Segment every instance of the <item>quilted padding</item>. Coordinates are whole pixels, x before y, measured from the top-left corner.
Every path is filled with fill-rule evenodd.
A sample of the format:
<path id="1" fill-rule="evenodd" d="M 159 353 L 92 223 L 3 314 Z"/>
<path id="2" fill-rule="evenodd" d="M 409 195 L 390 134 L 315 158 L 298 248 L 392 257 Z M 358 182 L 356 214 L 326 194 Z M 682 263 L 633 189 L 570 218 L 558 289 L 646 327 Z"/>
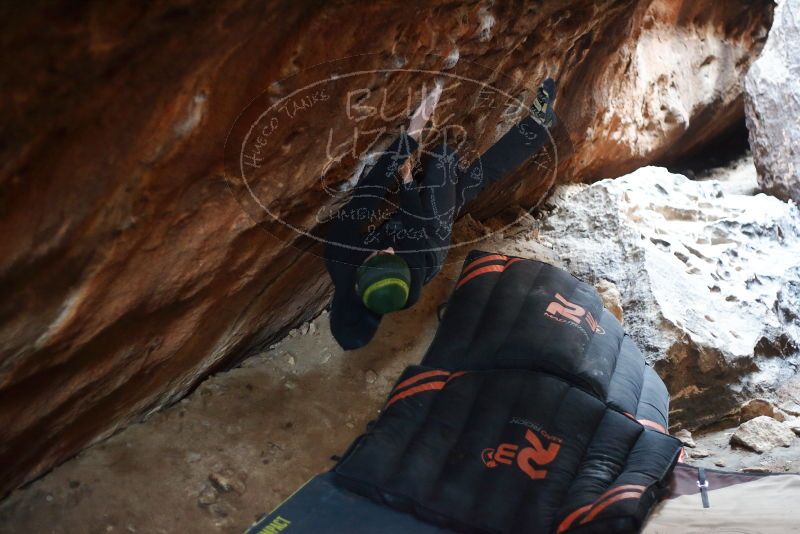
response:
<path id="1" fill-rule="evenodd" d="M 654 370 L 649 370 L 641 353 L 614 316 L 603 307 L 602 300 L 592 286 L 579 280 L 566 271 L 542 262 L 473 250 L 466 258 L 459 281 L 435 336 L 422 361 L 422 365 L 450 370 L 527 369 L 547 372 L 584 388 L 620 411 L 637 416 L 640 408 L 647 409 L 646 419 L 662 430 L 668 428 L 667 391 Z"/>
<path id="2" fill-rule="evenodd" d="M 654 499 L 657 482 L 670 470 L 680 447 L 672 437 L 647 429 L 581 389 L 551 375 L 530 371 L 500 370 L 436 375 L 434 369 L 413 366 L 406 370 L 376 425 L 357 443 L 336 469 L 342 484 L 431 521 L 463 530 L 494 532 L 553 532 L 568 514 L 617 486 L 637 485 L 635 497 L 618 503 L 615 511 L 626 505 L 632 530 L 643 518 L 636 513 L 642 499 Z M 647 443 L 648 468 L 642 470 L 633 460 L 640 443 Z"/>
<path id="3" fill-rule="evenodd" d="M 636 532 L 656 500 L 679 455 L 680 442 L 667 435 L 668 394 L 663 383 L 590 286 L 559 269 L 539 262 L 480 252 L 470 253 L 437 334 L 421 365 L 407 368 L 393 389 L 377 421 L 351 447 L 334 470 L 339 485 L 423 519 L 461 532 Z"/>

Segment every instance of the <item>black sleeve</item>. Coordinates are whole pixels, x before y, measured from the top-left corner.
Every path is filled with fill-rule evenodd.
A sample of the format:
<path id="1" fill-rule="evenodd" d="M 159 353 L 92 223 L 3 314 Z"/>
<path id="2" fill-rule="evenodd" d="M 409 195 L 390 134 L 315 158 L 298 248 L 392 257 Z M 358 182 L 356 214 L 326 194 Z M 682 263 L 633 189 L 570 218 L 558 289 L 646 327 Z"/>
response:
<path id="1" fill-rule="evenodd" d="M 374 209 L 385 197 L 387 191 L 393 184 L 397 177 L 399 168 L 417 148 L 417 142 L 403 132 L 384 152 L 375 164 L 365 176 L 360 179 L 354 190 L 350 204 L 357 208 L 366 207 Z"/>
<path id="2" fill-rule="evenodd" d="M 416 221 L 416 225 L 423 219 L 424 215 L 422 204 L 418 187 L 416 183 L 412 181 L 411 183 L 402 185 L 400 191 L 400 208 L 403 210 L 404 222 Z"/>
<path id="3" fill-rule="evenodd" d="M 381 156 L 369 172 L 360 178 L 352 193 L 351 200 L 337 212 L 328 232 L 325 256 L 327 260 L 342 262 L 352 262 L 357 251 L 346 247 L 365 248 L 361 230 L 383 201 L 388 190 L 397 176 L 398 169 L 417 147 L 416 141 L 403 132 L 400 136 Z"/>
<path id="4" fill-rule="evenodd" d="M 355 280 L 352 286 L 339 285 L 335 290 L 330 313 L 330 327 L 332 335 L 344 350 L 353 350 L 366 346 L 374 336 L 383 317 L 372 312 L 364 306 L 354 289 Z"/>
<path id="5" fill-rule="evenodd" d="M 448 237 L 444 238 L 438 237 L 437 233 L 442 225 L 449 224 L 452 228 L 453 214 L 448 221 L 443 217 L 432 217 L 433 210 L 424 208 L 422 198 L 417 185 L 413 183 L 404 186 L 401 193 L 402 222 L 404 227 L 410 230 L 412 234 L 419 235 L 424 232 L 430 242 L 423 248 L 438 247 L 446 247 L 449 242 L 450 228 L 446 233 Z M 436 201 L 440 203 L 438 207 L 446 213 L 455 207 L 451 204 L 447 204 L 448 200 L 446 197 L 438 197 Z M 454 196 L 450 196 L 449 202 L 455 200 Z M 417 246 L 411 248 L 421 248 Z"/>
<path id="6" fill-rule="evenodd" d="M 532 117 L 528 116 L 514 126 L 479 158 L 479 163 L 482 167 L 484 186 L 499 180 L 514 171 L 543 147 L 549 138 L 546 128 L 537 122 Z"/>

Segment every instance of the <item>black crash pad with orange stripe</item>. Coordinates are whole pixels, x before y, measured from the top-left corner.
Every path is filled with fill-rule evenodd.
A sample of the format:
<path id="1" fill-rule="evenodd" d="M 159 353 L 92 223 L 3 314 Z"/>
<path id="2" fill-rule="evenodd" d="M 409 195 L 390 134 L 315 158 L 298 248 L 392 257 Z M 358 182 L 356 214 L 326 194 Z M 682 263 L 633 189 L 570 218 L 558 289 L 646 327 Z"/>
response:
<path id="1" fill-rule="evenodd" d="M 375 425 L 353 444 L 334 471 L 338 485 L 432 524 L 464 532 L 636 532 L 665 486 L 680 451 L 680 443 L 667 435 L 668 394 L 665 386 L 590 285 L 549 264 L 475 250 L 468 257 L 437 333 L 420 366 L 408 367 L 391 393 Z"/>
<path id="2" fill-rule="evenodd" d="M 339 485 L 435 524 L 466 532 L 558 532 L 590 527 L 615 532 L 635 532 L 663 488 L 662 483 L 676 462 L 680 446 L 676 439 L 647 428 L 578 387 L 552 375 L 531 371 L 506 370 L 450 372 L 415 366 L 407 369 L 391 394 L 378 421 L 367 434 L 361 437 L 335 469 Z"/>
<path id="3" fill-rule="evenodd" d="M 559 268 L 542 262 L 475 251 L 468 255 L 456 288 L 435 336 L 422 361 L 423 366 L 452 370 L 529 369 L 553 374 L 583 388 L 620 411 L 634 415 L 652 428 L 664 431 L 668 426 L 668 393 L 663 383 L 616 319 L 603 305 L 602 300 L 593 287 Z"/>

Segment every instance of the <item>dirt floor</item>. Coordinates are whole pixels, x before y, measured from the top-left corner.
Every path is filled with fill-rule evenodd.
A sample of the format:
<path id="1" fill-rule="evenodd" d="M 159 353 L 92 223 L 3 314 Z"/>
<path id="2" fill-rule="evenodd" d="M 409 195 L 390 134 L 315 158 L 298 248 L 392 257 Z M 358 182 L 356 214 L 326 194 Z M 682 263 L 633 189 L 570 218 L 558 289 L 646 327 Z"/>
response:
<path id="1" fill-rule="evenodd" d="M 331 337 L 326 313 L 299 328 L 269 350 L 245 360 L 241 366 L 208 379 L 187 398 L 87 450 L 0 503 L 0 533 L 149 533 L 204 532 L 239 533 L 263 514 L 271 510 L 314 474 L 332 467 L 334 460 L 377 414 L 386 395 L 405 365 L 419 362 L 437 327 L 436 310 L 451 292 L 465 251 L 453 250 L 447 267 L 427 288 L 422 299 L 413 309 L 386 317 L 373 343 L 361 350 L 344 353 Z M 529 240 L 536 234 L 536 221 L 529 221 L 487 241 L 480 248 L 557 262 L 546 246 L 526 245 L 523 251 L 513 234 Z M 724 437 L 722 432 L 706 439 L 698 437 L 698 447 L 711 450 L 711 456 L 696 460 L 713 467 L 715 462 L 728 462 L 728 468 L 759 463 L 757 454 L 742 452 L 736 461 L 726 460 L 731 453 L 729 447 L 713 445 Z M 460 222 L 458 231 L 463 237 L 483 230 L 469 220 Z"/>

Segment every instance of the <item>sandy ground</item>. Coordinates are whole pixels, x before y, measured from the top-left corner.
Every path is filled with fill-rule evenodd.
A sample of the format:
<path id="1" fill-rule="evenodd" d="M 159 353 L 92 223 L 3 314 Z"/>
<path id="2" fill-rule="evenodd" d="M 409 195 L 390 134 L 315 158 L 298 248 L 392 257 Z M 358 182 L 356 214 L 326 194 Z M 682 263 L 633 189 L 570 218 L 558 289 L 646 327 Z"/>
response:
<path id="1" fill-rule="evenodd" d="M 451 252 L 449 264 L 426 289 L 422 299 L 413 309 L 387 316 L 373 342 L 365 349 L 344 353 L 330 336 L 327 313 L 299 328 L 269 350 L 248 359 L 239 367 L 210 378 L 184 400 L 88 449 L 0 503 L 0 533 L 146 533 L 205 532 L 238 533 L 282 501 L 310 477 L 333 466 L 332 457 L 341 453 L 377 414 L 388 391 L 404 367 L 420 360 L 437 327 L 436 309 L 451 292 L 466 250 Z M 547 247 L 521 249 L 514 235 L 529 239 L 536 235 L 536 222 L 529 218 L 526 223 L 487 240 L 479 248 L 556 262 Z M 727 448 L 723 431 L 698 440 L 698 447 L 710 450 L 711 456 L 696 461 L 711 466 L 722 460 L 730 468 L 759 464 L 758 455 Z M 459 223 L 457 233 L 462 237 L 483 231 L 468 219 Z M 787 457 L 800 458 L 798 450 L 786 451 Z"/>

